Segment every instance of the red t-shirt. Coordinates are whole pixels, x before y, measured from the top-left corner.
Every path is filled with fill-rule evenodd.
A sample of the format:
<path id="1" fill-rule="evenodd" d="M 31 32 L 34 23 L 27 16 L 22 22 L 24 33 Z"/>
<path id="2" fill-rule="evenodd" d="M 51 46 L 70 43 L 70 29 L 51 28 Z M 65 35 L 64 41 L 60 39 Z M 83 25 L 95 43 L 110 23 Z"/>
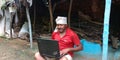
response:
<path id="1" fill-rule="evenodd" d="M 59 48 L 60 50 L 68 48 L 73 48 L 75 44 L 76 45 L 82 44 L 80 42 L 80 40 L 76 33 L 74 32 L 69 28 L 66 29 L 66 33 L 61 39 L 60 37 L 60 33 L 58 32 L 53 32 L 52 35 L 52 39 L 60 41 L 59 42 Z M 73 52 L 69 52 L 70 55 L 73 56 Z"/>

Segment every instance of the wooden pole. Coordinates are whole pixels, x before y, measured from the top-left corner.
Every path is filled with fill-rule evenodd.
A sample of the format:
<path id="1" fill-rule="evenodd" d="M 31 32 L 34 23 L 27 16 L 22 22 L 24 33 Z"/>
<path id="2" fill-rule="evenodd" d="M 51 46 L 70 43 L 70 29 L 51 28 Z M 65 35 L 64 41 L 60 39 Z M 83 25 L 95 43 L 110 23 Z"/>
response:
<path id="1" fill-rule="evenodd" d="M 12 27 L 13 15 L 14 12 L 9 13 L 11 14 L 10 25 L 10 37 L 12 40 Z"/>
<path id="2" fill-rule="evenodd" d="M 35 30 L 35 26 L 36 20 L 36 0 L 34 0 L 35 4 L 34 2 L 34 19 L 33 26 L 33 30 Z"/>
<path id="3" fill-rule="evenodd" d="M 70 28 L 70 22 L 71 18 L 70 20 L 71 16 L 72 4 L 73 0 L 70 0 L 70 2 L 68 14 L 68 24 Z"/>
<path id="4" fill-rule="evenodd" d="M 52 7 L 51 0 L 49 0 L 49 8 L 50 18 L 51 26 L 52 32 L 54 30 L 53 27 L 53 18 Z"/>
<path id="5" fill-rule="evenodd" d="M 6 27 L 6 17 L 5 13 L 6 13 L 4 9 L 3 12 L 4 15 L 3 15 L 5 19 L 4 24 L 4 33 L 5 35 Z"/>

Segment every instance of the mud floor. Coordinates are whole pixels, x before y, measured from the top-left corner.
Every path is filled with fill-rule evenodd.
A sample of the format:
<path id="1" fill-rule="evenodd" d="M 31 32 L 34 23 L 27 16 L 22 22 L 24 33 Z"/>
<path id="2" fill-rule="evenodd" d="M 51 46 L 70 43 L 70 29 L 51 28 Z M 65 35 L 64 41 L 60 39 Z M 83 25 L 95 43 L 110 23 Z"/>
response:
<path id="1" fill-rule="evenodd" d="M 38 47 L 36 42 L 33 42 L 33 46 L 32 50 L 30 47 L 30 43 L 25 40 L 16 39 L 12 39 L 0 38 L 0 60 L 35 60 L 34 57 L 35 52 L 39 51 L 38 50 Z M 101 57 L 102 59 L 102 55 L 101 55 L 96 56 L 98 55 L 93 56 L 95 55 L 91 56 L 90 54 L 90 56 L 87 54 L 81 55 L 83 54 L 75 53 L 75 55 L 74 60 L 102 60 Z M 109 48 L 108 55 L 108 59 L 111 60 L 120 60 L 120 49 L 115 50 L 110 47 Z"/>
<path id="2" fill-rule="evenodd" d="M 0 60 L 34 60 L 34 54 L 37 50 L 37 44 L 35 43 L 33 43 L 33 45 L 34 46 L 31 50 L 29 42 L 25 41 L 26 40 L 15 39 L 11 40 L 11 39 L 0 38 Z"/>

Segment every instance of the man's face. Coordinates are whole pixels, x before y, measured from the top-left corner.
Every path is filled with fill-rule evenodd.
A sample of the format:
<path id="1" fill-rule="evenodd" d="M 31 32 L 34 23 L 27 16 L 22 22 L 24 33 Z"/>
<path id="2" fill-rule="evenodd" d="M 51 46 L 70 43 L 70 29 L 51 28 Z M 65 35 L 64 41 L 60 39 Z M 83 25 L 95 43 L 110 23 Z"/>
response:
<path id="1" fill-rule="evenodd" d="M 65 32 L 66 26 L 68 25 L 64 24 L 57 24 L 56 26 L 59 32 L 61 33 Z"/>

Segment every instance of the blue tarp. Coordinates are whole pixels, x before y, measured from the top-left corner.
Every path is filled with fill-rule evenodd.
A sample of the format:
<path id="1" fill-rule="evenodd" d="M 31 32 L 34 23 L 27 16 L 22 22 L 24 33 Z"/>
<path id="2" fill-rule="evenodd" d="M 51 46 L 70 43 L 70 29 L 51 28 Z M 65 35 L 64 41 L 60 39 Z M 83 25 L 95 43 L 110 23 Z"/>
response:
<path id="1" fill-rule="evenodd" d="M 81 55 L 85 55 L 83 54 L 87 55 L 85 54 L 90 55 L 99 55 L 103 52 L 102 51 L 100 44 L 92 42 L 90 42 L 84 39 L 82 39 L 81 42 L 83 46 L 83 50 L 78 52 L 77 53 Z"/>

